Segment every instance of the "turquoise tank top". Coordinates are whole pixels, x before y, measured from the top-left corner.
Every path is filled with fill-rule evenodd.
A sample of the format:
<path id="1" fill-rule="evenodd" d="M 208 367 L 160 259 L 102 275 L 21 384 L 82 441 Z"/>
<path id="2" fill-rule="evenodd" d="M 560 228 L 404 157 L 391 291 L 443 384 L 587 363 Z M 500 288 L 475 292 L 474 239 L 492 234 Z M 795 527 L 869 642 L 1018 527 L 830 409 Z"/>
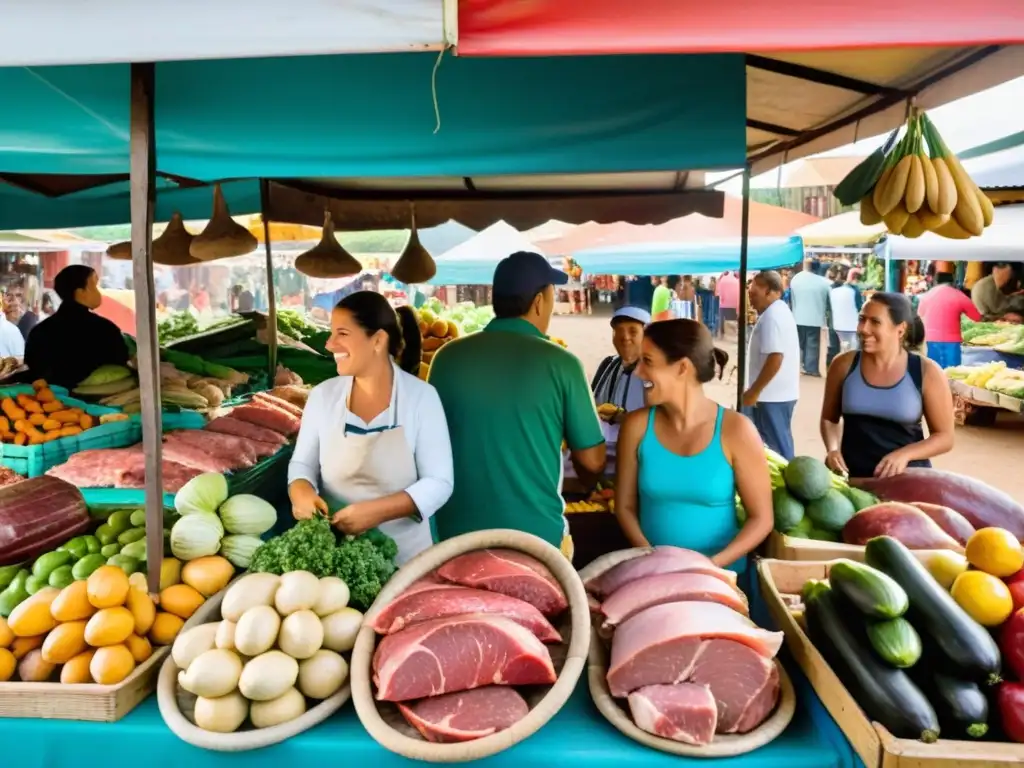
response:
<path id="1" fill-rule="evenodd" d="M 694 550 L 711 557 L 724 549 L 735 537 L 739 529 L 735 508 L 735 487 L 734 472 L 724 453 L 721 434 L 724 409 L 719 406 L 712 438 L 706 449 L 692 456 L 681 456 L 665 448 L 657 438 L 655 430 L 655 408 L 650 408 L 647 429 L 638 449 L 638 487 L 640 528 L 652 546 L 670 545 Z M 746 571 L 746 557 L 730 566 L 730 570 L 741 572 Z"/>

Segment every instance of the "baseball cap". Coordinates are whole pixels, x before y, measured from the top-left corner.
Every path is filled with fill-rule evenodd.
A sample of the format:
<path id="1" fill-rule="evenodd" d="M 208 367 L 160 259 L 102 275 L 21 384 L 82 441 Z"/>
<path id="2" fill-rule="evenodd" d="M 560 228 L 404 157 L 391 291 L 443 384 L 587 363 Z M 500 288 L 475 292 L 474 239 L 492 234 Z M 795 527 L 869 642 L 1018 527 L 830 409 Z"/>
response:
<path id="1" fill-rule="evenodd" d="M 614 326 L 618 320 L 626 320 L 638 322 L 646 326 L 651 323 L 651 316 L 649 312 L 641 308 L 633 306 L 626 306 L 620 308 L 613 313 L 611 324 Z"/>
<path id="2" fill-rule="evenodd" d="M 535 295 L 549 285 L 566 285 L 570 279 L 566 273 L 551 266 L 547 259 L 540 254 L 526 251 L 521 251 L 512 254 L 499 262 L 495 270 L 492 286 L 494 295 L 513 297 L 523 297 Z"/>

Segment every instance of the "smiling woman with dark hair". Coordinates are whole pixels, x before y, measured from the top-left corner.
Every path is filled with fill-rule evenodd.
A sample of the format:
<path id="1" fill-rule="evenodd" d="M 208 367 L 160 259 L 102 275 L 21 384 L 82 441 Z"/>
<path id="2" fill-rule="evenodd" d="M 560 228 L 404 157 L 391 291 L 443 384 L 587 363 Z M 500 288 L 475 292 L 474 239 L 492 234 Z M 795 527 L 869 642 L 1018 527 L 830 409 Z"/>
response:
<path id="1" fill-rule="evenodd" d="M 773 525 L 770 477 L 763 445 L 752 422 L 744 416 L 719 405 L 706 396 L 702 386 L 721 374 L 729 355 L 714 346 L 709 330 L 693 320 L 671 320 L 653 323 L 646 329 L 637 376 L 644 384 L 648 407 L 628 414 L 619 436 L 615 512 L 626 538 L 636 547 L 671 545 L 695 550 L 709 556 L 717 565 L 741 572 L 746 569 L 747 557 L 768 535 Z M 742 527 L 736 522 L 735 499 L 737 491 L 749 515 Z"/>

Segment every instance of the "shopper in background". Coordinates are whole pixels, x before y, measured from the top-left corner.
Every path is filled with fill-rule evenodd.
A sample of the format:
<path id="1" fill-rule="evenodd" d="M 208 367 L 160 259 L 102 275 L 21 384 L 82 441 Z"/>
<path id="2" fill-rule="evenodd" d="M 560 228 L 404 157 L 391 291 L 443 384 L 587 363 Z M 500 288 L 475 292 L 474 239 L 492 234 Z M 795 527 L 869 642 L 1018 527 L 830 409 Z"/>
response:
<path id="1" fill-rule="evenodd" d="M 858 329 L 861 350 L 840 354 L 828 370 L 820 426 L 829 468 L 854 478 L 895 476 L 902 473 L 909 467 L 929 467 L 931 458 L 948 452 L 953 448 L 954 426 L 952 397 L 945 374 L 938 365 L 913 351 L 921 345 L 925 328 L 904 294 L 878 292 L 862 308 Z M 928 424 L 928 434 L 925 438 L 922 421 Z"/>
<path id="2" fill-rule="evenodd" d="M 935 272 L 935 286 L 919 298 L 918 314 L 924 324 L 927 357 L 937 363 L 943 369 L 960 365 L 962 358 L 961 346 L 962 342 L 961 317 L 965 316 L 976 322 L 981 321 L 982 315 L 972 301 L 961 291 L 956 288 L 953 283 L 954 276 L 948 272 Z"/>
<path id="3" fill-rule="evenodd" d="M 799 394 L 800 351 L 797 327 L 790 309 L 782 299 L 782 278 L 776 271 L 764 271 L 755 276 L 748 291 L 749 303 L 758 313 L 758 318 L 751 334 L 747 358 L 747 377 L 748 387 L 743 397 L 743 404 L 765 444 L 788 460 L 794 457 L 794 445 L 792 433 L 792 417 Z"/>
<path id="4" fill-rule="evenodd" d="M 692 319 L 699 320 L 696 301 L 696 292 L 691 275 L 685 275 L 680 278 L 676 278 L 674 286 L 670 286 L 675 291 L 671 306 L 673 319 Z"/>
<path id="5" fill-rule="evenodd" d="M 620 432 L 615 495 L 615 514 L 626 538 L 636 547 L 668 545 L 695 550 L 711 558 L 716 565 L 742 573 L 747 569 L 747 555 L 762 543 L 772 529 L 771 488 L 764 448 L 748 418 L 716 403 L 704 393 L 703 385 L 721 375 L 729 355 L 714 346 L 713 337 L 706 327 L 692 320 L 675 320 L 653 323 L 646 329 L 637 376 L 644 381 L 649 407 L 629 414 Z M 735 513 L 735 497 L 737 493 L 748 512 L 747 521 L 740 526 Z"/>
<path id="6" fill-rule="evenodd" d="M 716 290 L 719 303 L 717 334 L 720 338 L 724 336 L 726 322 L 739 322 L 738 316 L 740 289 L 739 277 L 733 272 L 725 272 L 718 280 Z"/>
<path id="7" fill-rule="evenodd" d="M 827 327 L 827 309 L 829 300 L 830 282 L 816 272 L 817 266 L 813 259 L 805 259 L 802 271 L 792 277 L 790 284 L 792 311 L 797 325 L 802 363 L 802 372 L 806 375 L 820 378 L 820 353 L 821 331 Z"/>
<path id="8" fill-rule="evenodd" d="M 674 287 L 676 278 L 670 278 L 666 276 L 652 277 L 652 282 L 655 286 L 652 299 L 651 310 L 651 314 L 653 321 L 662 320 L 671 318 L 671 306 L 674 293 Z"/>
<path id="9" fill-rule="evenodd" d="M 849 270 L 845 279 L 834 282 L 829 295 L 829 306 L 832 329 L 830 335 L 836 335 L 836 342 L 834 352 L 830 341 L 829 355 L 826 366 L 831 366 L 832 360 L 842 352 L 857 348 L 857 330 L 860 310 L 863 304 L 863 298 L 855 283 L 856 276 L 854 270 Z"/>
<path id="10" fill-rule="evenodd" d="M 971 299 L 985 321 L 1004 320 L 1017 323 L 1024 321 L 1024 297 L 1017 295 L 1008 296 L 1004 291 L 1009 289 L 1015 277 L 1012 265 L 1006 262 L 1001 262 L 993 265 L 991 274 L 978 280 L 971 289 Z"/>
<path id="11" fill-rule="evenodd" d="M 7 319 L 4 299 L 0 295 L 0 357 L 15 357 L 23 360 L 25 354 L 25 340 L 17 326 Z"/>
<path id="12" fill-rule="evenodd" d="M 29 332 L 39 323 L 40 319 L 38 315 L 26 306 L 26 291 L 25 284 L 20 281 L 12 284 L 8 287 L 4 297 L 4 313 L 9 321 L 17 326 L 23 338 L 27 340 Z"/>

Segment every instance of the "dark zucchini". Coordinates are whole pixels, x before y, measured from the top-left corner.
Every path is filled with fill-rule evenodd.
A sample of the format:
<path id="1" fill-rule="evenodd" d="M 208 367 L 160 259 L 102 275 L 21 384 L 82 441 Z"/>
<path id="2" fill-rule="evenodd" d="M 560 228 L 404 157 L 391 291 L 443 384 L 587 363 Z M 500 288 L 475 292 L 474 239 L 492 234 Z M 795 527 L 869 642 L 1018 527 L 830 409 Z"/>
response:
<path id="1" fill-rule="evenodd" d="M 889 666 L 876 657 L 868 642 L 862 625 L 853 616 L 844 621 L 844 612 L 827 582 L 810 582 L 804 588 L 805 619 L 811 639 L 829 662 L 836 674 L 870 718 L 882 724 L 897 737 L 919 739 L 930 744 L 939 737 L 939 722 L 933 707 L 904 671 Z"/>
<path id="2" fill-rule="evenodd" d="M 926 569 L 903 544 L 891 537 L 882 536 L 869 540 L 865 548 L 865 559 L 869 565 L 888 574 L 904 589 L 909 599 L 909 618 L 919 631 L 931 637 L 952 668 L 989 684 L 999 683 L 1001 657 L 997 645 L 987 630 L 972 619 L 935 580 Z"/>
<path id="3" fill-rule="evenodd" d="M 829 581 L 832 587 L 846 597 L 860 612 L 869 617 L 881 619 L 891 619 L 900 617 L 906 612 L 908 605 L 908 598 L 905 590 L 888 575 L 870 566 L 844 559 L 834 562 L 829 572 Z"/>
<path id="4" fill-rule="evenodd" d="M 917 663 L 922 653 L 922 645 L 920 637 L 912 625 L 905 618 L 896 618 L 878 622 L 872 622 L 867 625 L 867 635 L 871 645 L 879 656 L 888 663 L 900 669 L 906 669 Z"/>
<path id="5" fill-rule="evenodd" d="M 986 696 L 977 683 L 960 679 L 946 674 L 931 671 L 922 666 L 910 675 L 928 697 L 937 713 L 944 735 L 950 738 L 966 737 L 979 740 L 988 733 L 989 704 Z"/>

